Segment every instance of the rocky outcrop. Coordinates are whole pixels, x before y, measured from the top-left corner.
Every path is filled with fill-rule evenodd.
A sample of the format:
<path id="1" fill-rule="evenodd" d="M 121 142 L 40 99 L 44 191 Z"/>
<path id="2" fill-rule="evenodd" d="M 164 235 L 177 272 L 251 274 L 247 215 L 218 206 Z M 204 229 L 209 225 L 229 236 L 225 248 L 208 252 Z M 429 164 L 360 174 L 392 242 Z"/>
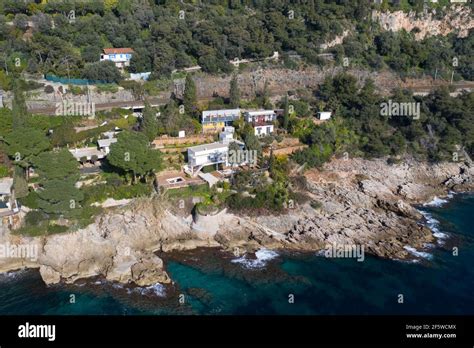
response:
<path id="1" fill-rule="evenodd" d="M 373 11 L 372 16 L 372 20 L 377 21 L 384 30 L 397 31 L 404 30 L 408 32 L 414 32 L 415 40 L 421 40 L 426 37 L 439 35 L 446 36 L 453 32 L 457 33 L 458 37 L 468 37 L 470 29 L 474 28 L 474 20 L 472 14 L 471 7 L 461 5 L 459 6 L 454 6 L 439 18 L 435 10 L 421 13 L 411 12 L 407 13 L 402 11 L 388 12 Z"/>
<path id="2" fill-rule="evenodd" d="M 135 200 L 127 206 L 110 209 L 89 226 L 78 231 L 38 238 L 28 238 L 14 235 L 4 229 L 0 231 L 0 243 L 34 245 L 39 252 L 36 258 L 0 259 L 0 272 L 27 267 L 38 268 L 45 282 L 49 284 L 61 282 L 71 283 L 83 278 L 99 276 L 111 281 L 147 286 L 158 283 L 167 283 L 171 281 L 160 258 L 154 252 L 194 249 L 200 247 L 219 247 L 240 254 L 262 248 L 318 251 L 330 244 L 347 245 L 363 245 L 366 252 L 379 256 L 403 259 L 410 257 L 406 247 L 423 248 L 424 244 L 433 242 L 435 238 L 429 229 L 419 223 L 422 218 L 413 205 L 447 193 L 451 190 L 460 191 L 474 189 L 474 168 L 464 163 L 447 163 L 431 165 L 408 160 L 398 165 L 387 165 L 386 160 L 340 159 L 326 164 L 323 170 L 310 170 L 305 173 L 306 184 L 298 190 L 310 197 L 312 202 L 319 201 L 319 206 L 308 204 L 296 205 L 283 214 L 267 216 L 239 216 L 222 211 L 212 233 L 203 232 L 192 228 L 192 218 L 186 219 L 171 213 L 167 203 L 159 197 Z"/>
<path id="3" fill-rule="evenodd" d="M 101 276 L 108 280 L 124 283 L 132 283 L 142 286 L 171 282 L 165 271 L 162 260 L 154 254 L 155 251 L 165 249 L 167 245 L 174 245 L 179 244 L 181 248 L 191 248 L 210 244 L 207 237 L 191 232 L 188 224 L 163 209 L 163 202 L 156 199 L 141 199 L 134 202 L 129 206 L 110 211 L 96 219 L 95 223 L 84 229 L 69 233 L 39 238 L 29 238 L 28 243 L 35 243 L 39 245 L 37 260 L 26 262 L 13 259 L 4 259 L 0 261 L 0 269 L 7 270 L 25 267 L 37 267 L 46 284 L 62 282 L 72 283 L 82 278 Z M 11 240 L 16 237 L 6 232 L 4 239 Z M 186 243 L 179 242 L 184 239 Z"/>
<path id="4" fill-rule="evenodd" d="M 307 173 L 308 187 L 312 198 L 322 203 L 322 208 L 318 213 L 308 214 L 297 221 L 286 234 L 290 249 L 318 250 L 330 244 L 347 245 L 364 245 L 367 251 L 377 256 L 403 259 L 411 256 L 404 247 L 423 248 L 424 244 L 433 242 L 435 238 L 428 228 L 419 223 L 423 216 L 412 206 L 431 199 L 436 195 L 446 195 L 450 190 L 461 191 L 474 189 L 474 168 L 462 163 L 446 163 L 435 165 L 424 164 L 411 160 L 399 165 L 388 165 L 385 160 L 371 160 L 355 159 L 351 160 L 335 160 L 325 166 L 323 171 L 314 170 Z"/>
<path id="5" fill-rule="evenodd" d="M 341 35 L 337 36 L 332 40 L 328 42 L 321 44 L 320 47 L 321 50 L 326 50 L 332 47 L 342 44 L 344 40 L 350 33 L 350 31 L 349 30 L 345 30 Z"/>

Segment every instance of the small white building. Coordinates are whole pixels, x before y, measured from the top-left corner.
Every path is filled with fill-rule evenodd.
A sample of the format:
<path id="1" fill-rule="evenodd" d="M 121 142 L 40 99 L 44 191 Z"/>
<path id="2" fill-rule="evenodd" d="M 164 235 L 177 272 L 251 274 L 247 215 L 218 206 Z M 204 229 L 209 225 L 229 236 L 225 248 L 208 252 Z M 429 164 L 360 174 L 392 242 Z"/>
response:
<path id="1" fill-rule="evenodd" d="M 0 216 L 7 216 L 15 214 L 19 212 L 19 207 L 17 202 L 14 197 L 13 186 L 13 178 L 10 177 L 0 178 Z"/>
<path id="2" fill-rule="evenodd" d="M 277 118 L 277 113 L 273 110 L 259 110 L 257 111 L 248 111 L 244 113 L 244 118 L 246 122 L 251 123 L 254 129 L 256 136 L 264 136 L 272 134 L 274 131 L 274 123 Z"/>
<path id="3" fill-rule="evenodd" d="M 230 126 L 226 126 L 225 128 L 224 126 L 224 131 L 219 134 L 219 140 L 224 143 L 228 143 L 234 140 L 234 136 L 235 128 Z"/>
<path id="4" fill-rule="evenodd" d="M 329 120 L 331 118 L 332 114 L 331 112 L 318 112 L 317 114 L 317 118 L 320 120 Z"/>
<path id="5" fill-rule="evenodd" d="M 203 167 L 211 165 L 222 164 L 228 165 L 228 159 L 229 143 L 216 142 L 215 143 L 205 144 L 192 147 L 188 148 L 187 154 L 188 156 L 188 168 L 193 176 L 200 171 Z"/>
<path id="6" fill-rule="evenodd" d="M 104 152 L 100 150 L 95 147 L 89 147 L 85 148 L 81 148 L 69 149 L 70 152 L 74 157 L 77 161 L 81 161 L 82 159 L 86 159 L 87 161 L 91 161 L 94 157 L 98 160 L 105 158 L 105 152 Z"/>
<path id="7" fill-rule="evenodd" d="M 244 112 L 244 117 L 246 122 L 253 123 L 270 122 L 274 122 L 276 119 L 277 115 L 275 111 L 276 110 L 259 110 L 255 111 L 248 111 Z"/>
<path id="8" fill-rule="evenodd" d="M 274 131 L 274 125 L 266 125 L 262 126 L 254 126 L 255 134 L 257 136 L 266 136 L 272 134 Z"/>
<path id="9" fill-rule="evenodd" d="M 100 61 L 110 61 L 114 62 L 117 68 L 122 69 L 130 65 L 130 61 L 134 52 L 132 48 L 105 48 L 102 53 L 100 57 Z"/>
<path id="10" fill-rule="evenodd" d="M 107 156 L 108 153 L 109 155 L 111 143 L 112 144 L 116 142 L 117 142 L 117 138 L 105 138 L 107 139 L 102 139 L 98 140 L 98 145 L 100 150 L 104 152 Z"/>
<path id="11" fill-rule="evenodd" d="M 12 192 L 13 182 L 13 178 L 9 177 L 5 177 L 0 179 L 0 200 L 3 201 L 11 196 Z"/>

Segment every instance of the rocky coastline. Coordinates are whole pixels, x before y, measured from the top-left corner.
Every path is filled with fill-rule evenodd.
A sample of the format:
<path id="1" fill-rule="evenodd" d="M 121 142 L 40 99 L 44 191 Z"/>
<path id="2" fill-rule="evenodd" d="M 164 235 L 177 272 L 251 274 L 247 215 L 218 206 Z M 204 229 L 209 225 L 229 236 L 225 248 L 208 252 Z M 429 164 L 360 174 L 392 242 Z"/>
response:
<path id="1" fill-rule="evenodd" d="M 424 217 L 414 206 L 454 192 L 473 191 L 474 185 L 473 179 L 474 167 L 468 163 L 457 162 L 436 164 L 421 163 L 412 159 L 407 159 L 398 164 L 387 164 L 386 159 L 369 160 L 359 159 L 334 159 L 321 170 L 309 170 L 305 172 L 303 183 L 294 188 L 310 198 L 306 203 L 296 204 L 279 215 L 257 216 L 242 216 L 226 212 L 220 215 L 216 230 L 211 233 L 194 228 L 192 217 L 184 218 L 174 213 L 166 200 L 159 196 L 135 200 L 123 207 L 110 208 L 90 225 L 78 231 L 35 238 L 19 236 L 5 229 L 0 230 L 0 244 L 35 245 L 39 253 L 35 259 L 21 258 L 0 258 L 0 272 L 6 272 L 27 268 L 37 268 L 46 284 L 73 283 L 86 278 L 101 277 L 109 281 L 146 287 L 158 283 L 165 284 L 173 282 L 166 272 L 166 266 L 158 255 L 204 247 L 214 247 L 240 255 L 261 249 L 317 252 L 331 244 L 348 245 L 363 245 L 366 252 L 379 257 L 399 259 L 409 259 L 414 256 L 404 247 L 422 249 L 426 243 L 433 243 L 436 239 L 431 230 L 422 223 Z M 310 202 L 318 202 L 317 207 Z"/>

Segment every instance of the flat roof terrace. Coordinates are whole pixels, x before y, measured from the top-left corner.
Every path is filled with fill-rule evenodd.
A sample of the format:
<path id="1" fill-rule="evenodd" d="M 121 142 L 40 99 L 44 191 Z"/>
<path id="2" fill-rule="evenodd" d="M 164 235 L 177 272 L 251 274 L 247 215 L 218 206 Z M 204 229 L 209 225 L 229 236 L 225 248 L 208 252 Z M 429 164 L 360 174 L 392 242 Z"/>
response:
<path id="1" fill-rule="evenodd" d="M 161 175 L 157 174 L 156 179 L 159 187 L 163 187 L 167 189 L 174 189 L 187 187 L 193 185 L 199 185 L 207 183 L 200 178 L 191 178 L 187 177 L 185 173 L 178 171 L 172 171 L 174 172 L 169 172 Z"/>
<path id="2" fill-rule="evenodd" d="M 228 144 L 224 144 L 219 142 L 214 142 L 216 143 L 205 144 L 192 147 L 188 148 L 188 151 L 191 151 L 195 153 L 198 152 L 210 151 L 215 150 L 224 150 L 228 148 Z"/>

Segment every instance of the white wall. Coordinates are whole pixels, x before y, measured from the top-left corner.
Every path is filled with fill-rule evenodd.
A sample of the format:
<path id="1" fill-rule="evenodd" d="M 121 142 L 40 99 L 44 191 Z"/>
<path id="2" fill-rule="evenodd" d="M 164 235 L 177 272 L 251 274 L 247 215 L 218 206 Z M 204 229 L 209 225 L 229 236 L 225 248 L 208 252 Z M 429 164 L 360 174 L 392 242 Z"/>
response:
<path id="1" fill-rule="evenodd" d="M 272 125 L 266 125 L 264 126 L 257 126 L 254 128 L 256 137 L 257 136 L 263 136 L 268 135 L 274 132 L 274 126 Z"/>

